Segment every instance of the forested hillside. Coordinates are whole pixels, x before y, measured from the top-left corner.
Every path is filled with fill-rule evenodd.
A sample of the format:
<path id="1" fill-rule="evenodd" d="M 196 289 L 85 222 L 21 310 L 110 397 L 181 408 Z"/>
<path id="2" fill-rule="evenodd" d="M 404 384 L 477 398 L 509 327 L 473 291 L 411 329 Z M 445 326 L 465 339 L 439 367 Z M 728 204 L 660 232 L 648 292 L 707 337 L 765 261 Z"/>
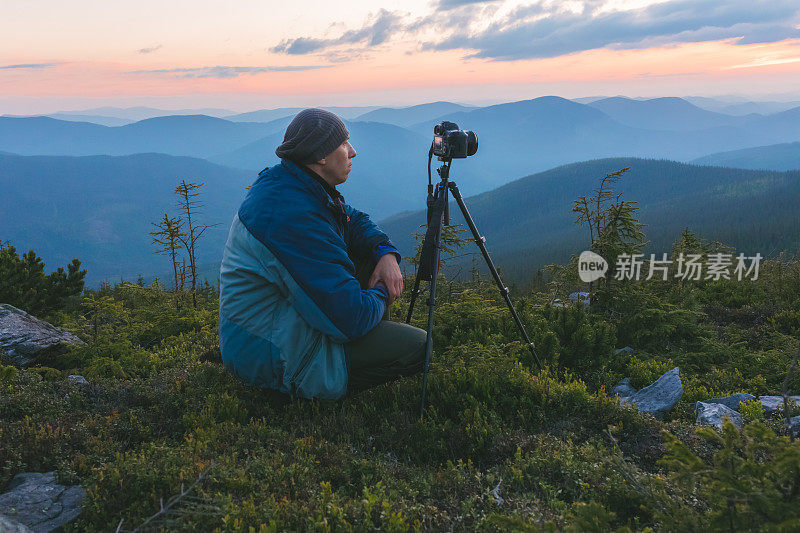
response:
<path id="1" fill-rule="evenodd" d="M 205 182 L 200 222 L 207 224 L 221 224 L 208 231 L 204 241 L 199 247 L 198 261 L 218 263 L 230 223 L 249 186 L 256 178 L 251 172 L 219 166 L 200 159 L 153 154 L 140 154 L 129 156 L 45 157 L 0 155 L 0 241 L 10 240 L 23 250 L 36 249 L 48 263 L 66 263 L 79 256 L 89 270 L 87 281 L 94 286 L 102 280 L 136 279 L 139 274 L 150 276 L 171 270 L 169 263 L 154 256 L 156 249 L 149 233 L 165 213 L 173 214 L 176 208 L 175 188 L 181 180 Z"/>
<path id="2" fill-rule="evenodd" d="M 666 161 L 618 158 L 569 165 L 517 180 L 494 191 L 466 198 L 467 204 L 494 257 L 512 281 L 521 282 L 529 272 L 553 262 L 561 262 L 585 247 L 587 233 L 575 226 L 570 211 L 574 198 L 593 187 L 598 177 L 627 166 L 632 168 L 619 185 L 626 198 L 637 201 L 652 244 L 648 251 L 663 252 L 674 236 L 687 226 L 746 251 L 773 254 L 780 250 L 798 249 L 798 172 L 767 172 L 689 165 Z M 10 240 L 22 249 L 35 248 L 47 262 L 66 263 L 79 256 L 88 268 L 87 280 L 91 285 L 105 279 L 162 276 L 171 269 L 168 261 L 152 256 L 156 249 L 151 243 L 152 224 L 175 209 L 174 189 L 180 180 L 205 182 L 200 199 L 205 205 L 200 214 L 200 222 L 213 225 L 198 246 L 198 263 L 203 266 L 203 274 L 214 280 L 229 224 L 256 173 L 212 164 L 200 159 L 151 154 L 129 156 L 43 157 L 6 155 L 0 155 L 0 190 L 5 208 L 0 212 L 1 238 Z M 375 180 L 355 169 L 341 189 L 347 201 L 380 220 L 380 207 L 389 204 L 411 208 L 425 206 L 425 174 L 404 166 L 401 155 L 384 136 L 371 137 L 368 149 L 387 154 L 387 172 L 408 173 L 409 178 L 394 182 L 380 175 L 382 167 L 375 168 Z M 416 245 L 413 236 L 425 220 L 423 211 L 414 211 L 379 222 L 407 257 Z M 451 175 L 467 195 L 465 172 L 472 160 L 456 161 Z M 470 271 L 474 256 L 466 255 L 453 263 L 453 270 Z M 452 206 L 454 224 L 461 220 L 456 206 Z M 474 246 L 463 253 L 476 254 Z"/>
<path id="3" fill-rule="evenodd" d="M 627 199 L 638 203 L 640 220 L 646 225 L 649 243 L 645 253 L 666 253 L 674 237 L 687 227 L 695 229 L 708 238 L 728 243 L 741 251 L 771 256 L 782 250 L 799 250 L 800 238 L 795 228 L 800 227 L 800 171 L 788 172 L 756 171 L 682 164 L 677 162 L 628 158 L 611 158 L 568 165 L 517 180 L 493 191 L 467 198 L 466 203 L 494 258 L 512 280 L 523 281 L 529 273 L 550 263 L 566 261 L 572 253 L 578 253 L 588 245 L 588 232 L 574 225 L 575 214 L 571 210 L 575 198 L 595 187 L 598 180 L 609 173 L 629 166 L 630 170 L 614 188 Z M 412 234 L 420 232 L 419 225 L 425 223 L 425 211 L 417 211 L 395 216 L 381 222 L 381 226 L 392 236 L 405 255 L 412 255 L 415 244 Z M 455 262 L 454 271 L 468 272 L 474 262 L 481 268 L 483 263 L 476 246 L 464 251 L 474 253 Z M 450 177 L 460 185 L 459 169 L 470 164 L 468 160 L 453 164 Z M 464 224 L 459 209 L 452 201 L 450 211 L 454 224 Z"/>
<path id="4" fill-rule="evenodd" d="M 788 170 L 800 169 L 800 142 L 794 142 L 736 150 L 712 154 L 697 159 L 692 162 L 701 165 L 711 165 L 751 169 Z"/>

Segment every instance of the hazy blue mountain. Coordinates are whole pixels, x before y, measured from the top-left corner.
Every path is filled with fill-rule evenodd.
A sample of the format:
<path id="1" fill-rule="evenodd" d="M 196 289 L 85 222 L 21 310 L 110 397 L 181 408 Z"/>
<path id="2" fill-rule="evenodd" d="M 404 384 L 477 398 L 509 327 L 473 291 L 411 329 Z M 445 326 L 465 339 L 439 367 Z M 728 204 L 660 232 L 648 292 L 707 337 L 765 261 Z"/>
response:
<path id="1" fill-rule="evenodd" d="M 800 169 L 800 142 L 794 142 L 736 150 L 713 154 L 692 160 L 694 164 L 720 166 L 749 169 L 787 170 Z"/>
<path id="2" fill-rule="evenodd" d="M 621 156 L 650 157 L 687 161 L 715 152 L 794 140 L 800 137 L 800 123 L 795 109 L 767 117 L 753 117 L 742 119 L 742 125 L 723 125 L 688 131 L 670 131 L 638 128 L 622 124 L 594 107 L 552 96 L 480 108 L 469 111 L 449 114 L 412 126 L 413 130 L 431 138 L 433 125 L 442 120 L 454 121 L 462 128 L 476 131 L 479 139 L 479 149 L 477 154 L 454 167 L 468 176 L 465 182 L 475 181 L 484 191 L 507 182 L 508 177 L 543 170 L 567 163 L 599 158 Z"/>
<path id="3" fill-rule="evenodd" d="M 102 107 L 77 111 L 61 111 L 56 114 L 85 115 L 92 115 L 121 118 L 131 121 L 137 121 L 155 117 L 181 115 L 204 115 L 216 117 L 222 117 L 232 114 L 234 111 L 218 108 L 176 109 L 165 109 L 142 106 L 128 107 L 126 108 L 107 106 Z"/>
<path id="4" fill-rule="evenodd" d="M 14 118 L 47 117 L 70 122 L 85 122 L 107 126 L 120 126 L 132 123 L 133 121 L 129 119 L 115 117 L 95 115 L 67 114 L 65 113 L 53 113 L 55 114 L 43 115 L 13 115 L 9 114 L 1 116 Z"/>
<path id="5" fill-rule="evenodd" d="M 292 117 L 304 108 L 280 108 L 278 109 L 267 109 L 229 115 L 224 118 L 233 122 L 269 122 L 287 117 Z"/>
<path id="6" fill-rule="evenodd" d="M 371 183 L 370 187 L 359 186 L 347 197 L 382 217 L 414 206 L 412 184 L 424 183 L 426 156 L 434 125 L 442 120 L 456 121 L 462 128 L 476 130 L 480 146 L 476 156 L 454 162 L 452 173 L 466 195 L 494 189 L 513 178 L 572 162 L 616 156 L 649 157 L 688 161 L 713 153 L 796 141 L 800 136 L 800 107 L 767 116 L 729 117 L 739 123 L 706 127 L 720 116 L 698 109 L 676 98 L 645 101 L 611 99 L 611 103 L 643 110 L 638 116 L 617 111 L 623 119 L 645 124 L 651 109 L 659 109 L 660 119 L 652 119 L 652 127 L 636 127 L 622 123 L 595 107 L 556 97 L 542 98 L 449 112 L 404 128 L 384 123 L 349 121 L 354 145 L 359 152 L 353 183 Z M 267 122 L 237 122 L 205 116 L 174 116 L 153 118 L 118 127 L 55 120 L 47 117 L 25 118 L 0 117 L 0 151 L 30 155 L 119 155 L 154 152 L 205 158 L 224 165 L 256 172 L 278 160 L 274 154 L 292 114 Z M 703 128 L 683 131 L 654 130 L 677 106 L 689 113 L 682 116 Z M 382 190 L 395 194 L 391 203 L 381 199 Z"/>
<path id="7" fill-rule="evenodd" d="M 572 101 L 583 104 L 590 104 L 593 102 L 611 97 L 606 96 L 588 96 L 590 97 L 571 98 Z"/>
<path id="8" fill-rule="evenodd" d="M 59 120 L 78 122 L 87 122 L 107 126 L 122 126 L 134 122 L 134 120 L 125 118 L 96 115 L 71 114 L 61 113 L 46 115 Z"/>
<path id="9" fill-rule="evenodd" d="M 790 102 L 748 102 L 725 105 L 719 109 L 719 112 L 734 115 L 760 114 L 767 115 L 777 113 L 800 106 L 800 101 L 792 101 Z"/>
<path id="10" fill-rule="evenodd" d="M 202 115 L 151 118 L 119 127 L 110 127 L 82 122 L 71 122 L 44 117 L 22 118 L 0 117 L 0 150 L 26 155 L 123 155 L 146 152 L 159 152 L 175 155 L 206 156 L 239 147 L 267 134 L 272 131 L 269 125 L 257 123 L 237 123 Z"/>
<path id="11" fill-rule="evenodd" d="M 668 130 L 677 131 L 698 130 L 722 126 L 743 124 L 748 119 L 704 110 L 680 98 L 672 97 L 638 100 L 622 97 L 614 97 L 595 101 L 587 104 L 602 111 L 620 123 L 639 128 L 654 130 Z"/>
<path id="12" fill-rule="evenodd" d="M 153 231 L 152 222 L 156 222 L 165 212 L 176 213 L 174 189 L 181 179 L 207 183 L 200 198 L 206 204 L 200 217 L 203 224 L 220 223 L 209 231 L 200 242 L 198 257 L 201 263 L 218 262 L 231 220 L 254 177 L 252 173 L 223 167 L 200 159 L 153 154 L 140 154 L 120 157 L 106 156 L 71 157 L 53 156 L 0 156 L 0 240 L 10 240 L 21 252 L 32 248 L 43 257 L 50 269 L 63 265 L 77 256 L 88 270 L 87 278 L 92 284 L 107 278 L 134 279 L 140 273 L 147 275 L 171 270 L 169 259 L 155 254 L 148 232 Z"/>
<path id="13" fill-rule="evenodd" d="M 454 164 L 452 172 L 462 177 L 461 185 L 478 184 L 478 191 L 491 189 L 507 182 L 509 178 L 567 163 L 588 159 L 622 154 L 643 155 L 668 143 L 667 132 L 649 132 L 620 124 L 601 111 L 586 105 L 551 96 L 448 114 L 415 125 L 411 128 L 431 139 L 433 126 L 443 120 L 455 121 L 461 128 L 475 131 L 478 135 L 479 147 L 477 154 Z M 659 139 L 659 143 L 648 144 L 644 141 L 649 138 Z"/>
<path id="14" fill-rule="evenodd" d="M 736 246 L 746 253 L 760 252 L 765 255 L 786 249 L 796 249 L 800 242 L 796 229 L 800 224 L 800 212 L 796 207 L 800 199 L 800 172 L 775 172 L 696 166 L 669 161 L 626 158 L 613 158 L 570 164 L 520 179 L 494 190 L 466 199 L 466 203 L 495 260 L 512 279 L 524 279 L 546 264 L 566 261 L 571 253 L 579 253 L 588 247 L 587 230 L 574 224 L 573 201 L 580 195 L 591 195 L 604 174 L 629 166 L 631 170 L 614 188 L 615 192 L 623 192 L 623 198 L 638 202 L 647 237 L 652 243 L 648 253 L 669 253 L 672 242 L 686 226 L 710 239 L 717 239 Z M 415 247 L 411 237 L 426 220 L 422 210 L 393 216 L 379 223 L 406 255 L 410 255 Z M 469 270 L 474 258 L 468 256 L 455 266 L 451 273 Z M 476 246 L 470 245 L 463 253 L 476 252 L 475 263 L 482 267 L 483 261 Z M 463 223 L 457 206 L 453 203 L 450 208 L 454 223 Z"/>
<path id="15" fill-rule="evenodd" d="M 769 138 L 773 139 L 776 144 L 780 141 L 794 141 L 800 138 L 800 107 L 795 107 L 784 111 L 766 116 L 759 116 L 747 122 L 747 128 L 765 139 Z"/>
<path id="16" fill-rule="evenodd" d="M 399 126 L 406 127 L 446 114 L 470 110 L 471 106 L 466 106 L 449 102 L 440 101 L 436 102 L 401 108 L 383 108 L 377 109 L 356 117 L 352 120 L 363 121 L 380 122 Z"/>
<path id="17" fill-rule="evenodd" d="M 292 117 L 305 108 L 297 107 L 287 108 L 265 109 L 230 115 L 224 118 L 236 122 L 268 122 L 285 117 Z M 344 119 L 351 119 L 360 115 L 366 112 L 377 108 L 377 106 L 345 107 L 328 106 L 318 106 L 324 109 L 337 114 Z"/>
<path id="18" fill-rule="evenodd" d="M 748 101 L 740 99 L 736 101 L 732 101 L 729 99 L 719 99 L 703 97 L 684 97 L 684 99 L 699 107 L 712 111 L 731 115 L 742 116 L 752 114 L 758 114 L 767 115 L 781 112 L 796 107 L 800 106 L 800 101 Z"/>

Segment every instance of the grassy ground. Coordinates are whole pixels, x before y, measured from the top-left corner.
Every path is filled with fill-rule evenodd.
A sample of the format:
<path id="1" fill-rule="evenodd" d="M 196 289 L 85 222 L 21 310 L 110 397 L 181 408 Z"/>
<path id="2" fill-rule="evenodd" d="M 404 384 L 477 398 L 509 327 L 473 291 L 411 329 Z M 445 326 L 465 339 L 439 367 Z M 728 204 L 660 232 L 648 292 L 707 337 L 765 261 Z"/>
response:
<path id="1" fill-rule="evenodd" d="M 51 318 L 89 343 L 32 368 L 0 371 L 0 491 L 17 472 L 56 470 L 62 483 L 81 484 L 89 491 L 83 512 L 67 531 L 152 530 L 199 531 L 370 530 L 669 531 L 796 531 L 800 524 L 800 447 L 787 436 L 781 421 L 752 406 L 745 411 L 746 430 L 694 431 L 693 401 L 733 392 L 780 393 L 785 381 L 790 392 L 800 392 L 800 375 L 785 379 L 800 334 L 800 266 L 796 261 L 765 265 L 760 282 L 710 282 L 687 286 L 663 282 L 619 288 L 611 308 L 589 311 L 547 306 L 554 293 L 543 291 L 516 295 L 519 311 L 547 366 L 540 371 L 518 339 L 516 328 L 491 283 L 442 283 L 436 320 L 435 347 L 425 418 L 418 418 L 421 378 L 408 378 L 338 401 L 286 400 L 240 383 L 222 367 L 217 350 L 215 294 L 207 290 L 194 310 L 186 299 L 150 286 L 126 284 L 87 293 L 81 305 Z M 621 405 L 605 392 L 621 377 L 630 376 L 635 387 L 644 386 L 673 366 L 680 366 L 685 397 L 661 421 Z M 66 381 L 67 374 L 80 373 L 90 381 L 88 387 Z M 413 323 L 424 325 L 426 308 L 419 305 Z M 403 316 L 407 298 L 396 305 L 394 317 Z M 633 346 L 633 355 L 615 353 L 616 347 Z"/>

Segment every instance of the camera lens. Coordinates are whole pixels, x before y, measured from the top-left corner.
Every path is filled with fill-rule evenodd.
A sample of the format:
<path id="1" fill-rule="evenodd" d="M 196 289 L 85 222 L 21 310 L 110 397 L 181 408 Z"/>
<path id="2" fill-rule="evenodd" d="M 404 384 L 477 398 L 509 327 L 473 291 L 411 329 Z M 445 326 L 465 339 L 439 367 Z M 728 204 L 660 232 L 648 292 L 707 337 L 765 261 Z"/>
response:
<path id="1" fill-rule="evenodd" d="M 472 156 L 477 152 L 478 146 L 478 141 L 477 134 L 473 131 L 466 131 L 467 135 L 467 156 Z"/>

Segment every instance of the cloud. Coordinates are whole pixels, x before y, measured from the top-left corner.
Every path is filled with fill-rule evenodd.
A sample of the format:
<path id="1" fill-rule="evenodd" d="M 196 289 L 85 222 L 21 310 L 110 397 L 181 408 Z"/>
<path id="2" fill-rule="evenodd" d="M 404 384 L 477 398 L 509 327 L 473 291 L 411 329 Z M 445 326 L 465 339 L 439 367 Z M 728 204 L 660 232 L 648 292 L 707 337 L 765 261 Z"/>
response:
<path id="1" fill-rule="evenodd" d="M 160 44 L 152 47 L 147 47 L 137 50 L 137 53 L 142 54 L 149 54 L 154 52 L 162 48 L 164 46 Z"/>
<path id="2" fill-rule="evenodd" d="M 215 66 L 213 67 L 185 68 L 146 70 L 131 71 L 129 74 L 173 74 L 177 77 L 182 78 L 208 78 L 225 79 L 236 78 L 242 75 L 253 75 L 274 72 L 282 72 L 303 71 L 329 67 L 325 66 L 278 66 L 256 67 Z"/>
<path id="3" fill-rule="evenodd" d="M 460 7 L 475 4 L 479 4 L 494 3 L 500 0 L 439 0 L 436 5 L 436 9 L 444 11 L 449 10 Z"/>
<path id="4" fill-rule="evenodd" d="M 599 48 L 623 49 L 628 48 L 644 48 L 679 43 L 689 43 L 731 39 L 737 44 L 772 42 L 800 37 L 800 31 L 796 28 L 800 7 L 796 0 L 731 0 L 723 2 L 716 0 L 672 0 L 633 10 L 603 12 L 593 8 L 598 2 L 584 2 L 582 12 L 566 11 L 554 6 L 555 10 L 545 11 L 539 3 L 521 7 L 479 31 L 458 30 L 439 42 L 423 43 L 423 49 L 436 50 L 469 49 L 476 50 L 471 56 L 496 60 L 511 60 L 554 57 Z"/>
<path id="5" fill-rule="evenodd" d="M 675 44 L 727 40 L 739 45 L 773 42 L 800 38 L 800 3 L 795 0 L 665 0 L 642 8 L 622 10 L 615 8 L 613 0 L 576 0 L 572 2 L 556 2 L 541 0 L 510 9 L 492 0 L 435 0 L 433 12 L 416 19 L 383 9 L 366 21 L 360 29 L 343 31 L 340 35 L 328 38 L 303 36 L 283 41 L 269 51 L 294 55 L 329 52 L 342 44 L 364 52 L 401 34 L 414 35 L 424 39 L 433 30 L 440 38 L 423 42 L 420 49 L 437 51 L 454 50 L 472 50 L 468 57 L 505 61 L 556 57 L 600 48 L 617 49 L 648 48 Z"/>
<path id="6" fill-rule="evenodd" d="M 284 53 L 292 55 L 300 55 L 312 53 L 340 45 L 362 43 L 367 47 L 373 47 L 381 44 L 388 40 L 391 36 L 403 30 L 402 17 L 396 13 L 381 9 L 376 16 L 370 17 L 360 29 L 344 31 L 339 37 L 331 38 L 322 38 L 300 37 L 292 39 L 286 39 L 269 50 L 275 53 Z"/>
<path id="7" fill-rule="evenodd" d="M 64 64 L 60 62 L 56 62 L 54 63 L 38 63 L 20 64 L 16 64 L 0 66 L 0 70 L 23 69 L 36 69 L 34 70 L 50 68 Z"/>

